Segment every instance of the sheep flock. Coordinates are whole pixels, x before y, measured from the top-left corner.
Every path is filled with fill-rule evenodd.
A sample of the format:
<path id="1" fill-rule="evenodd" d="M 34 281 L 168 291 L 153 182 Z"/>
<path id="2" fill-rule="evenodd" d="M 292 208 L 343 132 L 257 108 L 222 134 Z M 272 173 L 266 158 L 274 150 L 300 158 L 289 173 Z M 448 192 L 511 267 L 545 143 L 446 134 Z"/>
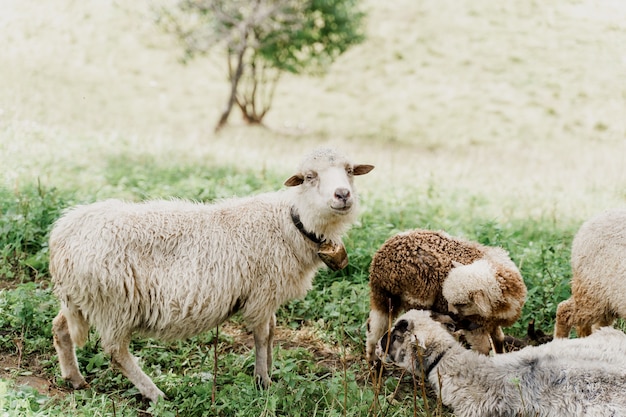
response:
<path id="1" fill-rule="evenodd" d="M 88 386 L 79 368 L 75 350 L 84 344 L 91 327 L 97 329 L 101 344 L 113 364 L 148 399 L 155 402 L 165 395 L 141 368 L 128 348 L 133 337 L 153 337 L 164 340 L 186 339 L 216 326 L 239 313 L 254 336 L 255 356 L 254 376 L 262 388 L 271 384 L 272 351 L 277 309 L 289 300 L 304 297 L 312 287 L 312 279 L 324 265 L 335 270 L 346 268 L 349 258 L 341 239 L 358 218 L 359 199 L 353 177 L 370 173 L 374 165 L 358 164 L 335 150 L 324 148 L 307 154 L 282 190 L 206 203 L 177 200 L 156 200 L 137 203 L 109 200 L 72 207 L 55 222 L 49 238 L 50 268 L 54 291 L 62 307 L 52 323 L 53 339 L 62 375 L 76 390 Z M 572 297 L 558 304 L 554 340 L 530 327 L 527 341 L 511 340 L 502 330 L 518 321 L 528 292 L 520 271 L 504 249 L 485 245 L 439 231 L 422 229 L 408 230 L 389 238 L 373 255 L 369 271 L 370 308 L 365 337 L 365 362 L 370 366 L 391 363 L 425 376 L 441 400 L 459 416 L 626 416 L 626 334 L 610 327 L 616 318 L 626 318 L 626 209 L 609 210 L 583 223 L 572 244 Z M 569 340 L 572 327 L 579 337 Z M 515 353 L 505 347 L 515 345 Z"/>

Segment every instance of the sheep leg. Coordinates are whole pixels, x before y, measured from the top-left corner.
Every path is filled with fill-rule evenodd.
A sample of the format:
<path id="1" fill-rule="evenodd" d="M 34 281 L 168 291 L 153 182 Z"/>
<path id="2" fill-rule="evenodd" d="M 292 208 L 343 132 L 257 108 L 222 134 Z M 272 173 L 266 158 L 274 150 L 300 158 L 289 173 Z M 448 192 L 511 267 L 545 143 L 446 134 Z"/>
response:
<path id="1" fill-rule="evenodd" d="M 556 323 L 554 331 L 554 338 L 568 338 L 572 327 L 574 322 L 574 318 L 576 307 L 574 300 L 571 298 L 561 302 L 557 307 L 556 318 Z"/>
<path id="2" fill-rule="evenodd" d="M 272 352 L 276 323 L 276 317 L 273 313 L 270 323 L 270 328 L 267 347 L 267 363 L 268 375 L 270 371 L 271 373 L 272 368 L 273 356 Z"/>
<path id="3" fill-rule="evenodd" d="M 390 329 L 391 320 L 394 318 L 385 312 L 374 309 L 370 311 L 367 323 L 366 338 L 366 359 L 368 364 L 372 364 L 378 359 L 375 352 L 376 347 L 378 340 L 382 337 L 384 333 Z"/>
<path id="4" fill-rule="evenodd" d="M 594 331 L 602 327 L 611 326 L 612 326 L 614 322 L 619 316 L 614 316 L 608 313 L 606 313 L 606 314 L 599 318 L 597 322 L 593 325 L 592 330 Z"/>
<path id="5" fill-rule="evenodd" d="M 103 340 L 102 344 L 106 352 L 111 355 L 112 364 L 135 385 L 142 395 L 155 403 L 161 397 L 165 397 L 165 395 L 141 369 L 137 363 L 137 359 L 128 351 L 128 342 L 124 344 L 111 343 L 107 343 Z"/>
<path id="6" fill-rule="evenodd" d="M 266 321 L 261 324 L 254 327 L 253 332 L 255 344 L 255 376 L 257 381 L 263 388 L 268 388 L 271 383 L 269 373 L 272 363 L 272 347 L 275 324 L 275 314 L 271 314 L 273 315 Z"/>
<path id="7" fill-rule="evenodd" d="M 71 383 L 74 389 L 81 389 L 89 386 L 80 372 L 75 351 L 75 347 L 70 334 L 67 320 L 63 312 L 59 312 L 53 321 L 52 327 L 53 337 L 53 344 L 56 350 L 61 370 L 62 377 Z"/>
<path id="8" fill-rule="evenodd" d="M 578 337 L 588 337 L 592 332 L 600 327 L 608 326 L 612 324 L 616 316 L 613 316 L 605 310 L 605 303 L 601 300 L 596 300 L 592 298 L 587 298 L 584 303 L 576 303 L 576 308 L 573 309 L 573 312 L 567 312 L 572 316 L 568 318 L 570 325 L 569 329 L 573 323 Z M 562 322 L 565 315 L 564 311 L 566 306 L 562 307 L 567 301 L 561 303 L 557 309 L 557 325 Z"/>
<path id="9" fill-rule="evenodd" d="M 589 336 L 592 332 L 592 326 L 590 325 L 585 325 L 581 326 L 577 326 L 575 327 L 576 331 L 576 335 L 580 338 Z"/>
<path id="10" fill-rule="evenodd" d="M 496 326 L 491 330 L 490 334 L 492 341 L 493 345 L 494 353 L 504 353 L 504 338 L 505 336 L 501 327 L 500 326 Z"/>

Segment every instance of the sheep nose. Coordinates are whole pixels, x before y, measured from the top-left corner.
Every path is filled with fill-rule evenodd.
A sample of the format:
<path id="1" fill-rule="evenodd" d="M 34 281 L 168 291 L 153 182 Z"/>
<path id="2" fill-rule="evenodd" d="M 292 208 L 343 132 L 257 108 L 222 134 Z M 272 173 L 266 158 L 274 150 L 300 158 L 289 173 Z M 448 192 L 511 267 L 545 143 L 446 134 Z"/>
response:
<path id="1" fill-rule="evenodd" d="M 351 194 L 349 189 L 345 188 L 340 188 L 336 189 L 334 194 L 335 198 L 344 202 L 345 202 L 350 198 Z"/>

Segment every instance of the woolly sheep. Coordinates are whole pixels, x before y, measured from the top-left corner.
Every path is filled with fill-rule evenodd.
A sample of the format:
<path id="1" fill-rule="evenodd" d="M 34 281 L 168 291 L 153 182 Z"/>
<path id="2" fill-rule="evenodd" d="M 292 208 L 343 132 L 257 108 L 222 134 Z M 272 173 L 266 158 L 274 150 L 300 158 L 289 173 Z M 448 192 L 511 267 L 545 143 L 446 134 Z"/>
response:
<path id="1" fill-rule="evenodd" d="M 578 339 L 558 339 L 540 346 L 530 346 L 518 351 L 494 356 L 486 356 L 462 347 L 441 324 L 431 318 L 429 310 L 412 310 L 398 318 L 392 330 L 378 341 L 377 351 L 380 356 L 417 375 L 423 374 L 444 405 L 451 407 L 457 417 L 537 416 L 552 417 L 592 417 L 626 416 L 626 334 L 610 327 L 600 329 L 588 338 Z"/>
<path id="2" fill-rule="evenodd" d="M 312 153 L 303 160 L 297 173 L 285 181 L 287 189 L 244 198 L 233 198 L 212 205 L 182 201 L 156 201 L 133 203 L 111 200 L 77 207 L 64 214 L 56 223 L 50 235 L 50 267 L 55 293 L 61 301 L 61 310 L 53 322 L 54 345 L 58 354 L 62 376 L 78 389 L 87 385 L 78 368 L 74 347 L 84 345 L 91 324 L 99 331 L 103 349 L 111 356 L 112 362 L 139 390 L 143 396 L 153 401 L 165 395 L 140 368 L 129 351 L 129 343 L 133 334 L 169 340 L 187 338 L 212 328 L 239 311 L 253 333 L 255 342 L 255 376 L 264 387 L 269 385 L 276 309 L 285 302 L 304 295 L 311 289 L 313 276 L 323 264 L 322 258 L 332 265 L 334 256 L 340 268 L 348 261 L 340 237 L 357 218 L 357 194 L 353 184 L 353 176 L 366 174 L 374 168 L 370 165 L 354 165 L 345 157 L 327 148 Z"/>
<path id="3" fill-rule="evenodd" d="M 369 283 L 370 287 L 370 312 L 367 324 L 366 356 L 369 363 L 376 362 L 375 349 L 376 343 L 389 327 L 391 321 L 403 311 L 411 309 L 428 309 L 443 313 L 450 313 L 469 320 L 474 325 L 464 330 L 465 336 L 472 348 L 487 354 L 491 347 L 489 335 L 493 340 L 495 350 L 501 353 L 504 336 L 501 326 L 510 326 L 519 318 L 526 296 L 526 287 L 518 270 L 503 248 L 485 246 L 475 242 L 451 236 L 444 232 L 416 229 L 393 236 L 384 243 L 374 255 L 370 267 Z"/>
<path id="4" fill-rule="evenodd" d="M 594 328 L 611 325 L 616 318 L 626 318 L 626 208 L 606 211 L 590 219 L 581 226 L 572 243 L 571 256 L 572 277 L 571 282 L 572 297 L 558 304 L 556 318 L 555 337 L 561 338 L 569 336 L 572 327 L 575 326 L 577 335 L 581 337 L 589 336 Z"/>

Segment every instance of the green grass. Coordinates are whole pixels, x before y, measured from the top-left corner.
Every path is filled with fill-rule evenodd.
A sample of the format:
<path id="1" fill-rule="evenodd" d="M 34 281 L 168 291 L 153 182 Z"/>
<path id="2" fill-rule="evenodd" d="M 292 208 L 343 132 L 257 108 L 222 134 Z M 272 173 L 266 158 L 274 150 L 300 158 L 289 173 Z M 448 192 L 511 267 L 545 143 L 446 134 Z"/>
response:
<path id="1" fill-rule="evenodd" d="M 569 247 L 576 224 L 563 224 L 549 218 L 500 223 L 490 218 L 480 218 L 472 207 L 477 199 L 465 199 L 470 206 L 447 204 L 456 197 L 417 187 L 410 194 L 414 198 L 392 206 L 381 197 L 362 201 L 363 211 L 359 224 L 352 228 L 345 240 L 351 263 L 345 270 L 336 272 L 325 270 L 318 274 L 312 291 L 302 300 L 293 300 L 278 311 L 278 327 L 290 333 L 286 340 L 276 344 L 272 387 L 266 391 L 257 390 L 253 378 L 253 350 L 241 333 L 222 332 L 217 340 L 218 368 L 214 369 L 214 331 L 190 340 L 167 344 L 154 340 L 135 340 L 131 347 L 147 372 L 168 396 L 169 400 L 150 405 L 141 402 L 137 391 L 127 379 L 111 368 L 109 358 L 101 351 L 96 334 L 92 334 L 85 348 L 78 350 L 79 363 L 92 388 L 50 398 L 4 383 L 12 399 L 3 405 L 5 411 L 22 412 L 29 406 L 34 416 L 41 412 L 65 414 L 75 409 L 89 410 L 85 415 L 100 413 L 122 415 L 234 415 L 351 415 L 413 415 L 414 407 L 423 408 L 421 394 L 417 393 L 417 406 L 413 405 L 412 382 L 405 378 L 400 387 L 401 401 L 389 404 L 385 397 L 397 390 L 398 374 L 388 376 L 379 392 L 372 387 L 364 361 L 364 326 L 369 310 L 367 271 L 373 253 L 389 237 L 398 231 L 416 227 L 443 229 L 487 244 L 504 246 L 520 267 L 529 289 L 529 298 L 519 322 L 506 332 L 522 336 L 528 320 L 533 319 L 547 332 L 552 328 L 557 303 L 569 295 Z M 1 278 L 5 289 L 0 291 L 0 351 L 19 356 L 24 363 L 19 372 L 29 372 L 27 357 L 37 355 L 43 364 L 36 374 L 64 389 L 51 341 L 50 324 L 57 311 L 58 303 L 51 293 L 46 256 L 41 256 L 41 262 L 22 268 L 12 267 L 13 275 Z M 110 167 L 107 183 L 114 188 L 121 187 L 131 198 L 160 197 L 177 190 L 176 196 L 208 201 L 228 195 L 244 195 L 251 191 L 279 188 L 280 177 L 271 173 L 260 174 L 226 167 L 201 170 L 193 165 L 175 168 L 153 164 L 137 165 L 123 158 Z M 34 244 L 25 244 L 22 235 L 8 234 L 2 237 L 4 246 L 12 246 L 15 259 L 36 258 L 43 250 L 51 223 L 66 205 L 76 203 L 70 192 L 32 186 L 11 192 L 3 190 L 3 208 L 12 216 L 19 209 L 23 215 L 21 230 L 32 231 Z M 301 341 L 288 342 L 302 332 L 309 335 Z M 236 316 L 230 325 L 240 330 L 242 323 Z M 429 407 L 436 410 L 438 405 L 430 400 Z"/>
<path id="2" fill-rule="evenodd" d="M 556 304 L 569 296 L 569 249 L 577 226 L 597 211 L 626 203 L 626 125 L 623 118 L 626 93 L 623 81 L 626 8 L 618 1 L 495 2 L 488 0 L 363 1 L 368 18 L 367 41 L 340 57 L 324 78 L 284 76 L 264 128 L 246 128 L 236 116 L 218 136 L 211 131 L 228 94 L 223 61 L 219 53 L 181 66 L 181 51 L 171 38 L 159 31 L 151 17 L 152 0 L 128 3 L 12 0 L 0 7 L 0 30 L 3 64 L 0 69 L 0 363 L 0 416 L 183 416 L 206 415 L 235 416 L 409 416 L 450 415 L 431 399 L 425 404 L 409 378 L 389 374 L 379 391 L 372 388 L 364 362 L 364 325 L 369 309 L 367 273 L 372 254 L 390 235 L 415 227 L 438 229 L 507 249 L 520 268 L 529 292 L 521 319 L 506 332 L 520 336 L 531 318 L 546 332 L 553 328 Z M 49 329 L 58 306 L 49 284 L 47 241 L 50 226 L 66 207 L 113 197 L 137 201 L 149 198 L 185 198 L 202 201 L 279 189 L 305 151 L 319 145 L 335 145 L 361 162 L 377 165 L 372 173 L 356 179 L 362 202 L 361 218 L 344 239 L 351 263 L 343 272 L 320 271 L 308 296 L 284 305 L 278 312 L 278 338 L 275 348 L 274 384 L 268 391 L 257 391 L 252 379 L 254 357 L 250 339 L 238 317 L 221 326 L 218 338 L 211 332 L 188 341 L 167 344 L 154 340 L 135 340 L 132 346 L 146 371 L 171 399 L 154 405 L 143 403 L 128 380 L 112 369 L 93 332 L 77 358 L 92 388 L 74 392 L 61 380 Z M 218 368 L 212 365 L 217 338 Z M 397 403 L 385 398 L 397 389 Z M 44 395 L 27 386 L 37 385 Z"/>

